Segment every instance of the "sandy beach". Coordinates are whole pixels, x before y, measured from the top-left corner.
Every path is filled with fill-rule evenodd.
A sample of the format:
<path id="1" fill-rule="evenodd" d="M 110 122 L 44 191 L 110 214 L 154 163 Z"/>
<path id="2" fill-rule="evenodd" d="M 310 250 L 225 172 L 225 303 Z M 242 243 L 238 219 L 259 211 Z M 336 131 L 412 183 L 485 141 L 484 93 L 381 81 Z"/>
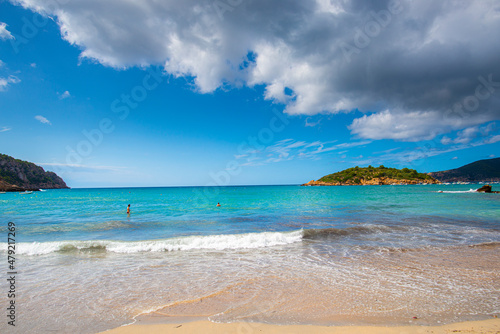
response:
<path id="1" fill-rule="evenodd" d="M 172 333 L 180 334 L 187 333 L 221 334 L 222 333 L 241 333 L 250 334 L 254 333 L 271 334 L 297 334 L 301 333 L 320 334 L 352 334 L 356 333 L 377 334 L 421 334 L 425 333 L 442 334 L 454 333 L 485 334 L 496 334 L 500 333 L 500 319 L 496 318 L 491 320 L 463 322 L 439 326 L 399 326 L 395 327 L 389 326 L 327 326 L 295 325 L 287 326 L 273 325 L 258 323 L 248 323 L 244 322 L 227 324 L 213 323 L 209 321 L 200 321 L 178 324 L 131 325 L 117 328 L 102 333 L 111 334 Z"/>

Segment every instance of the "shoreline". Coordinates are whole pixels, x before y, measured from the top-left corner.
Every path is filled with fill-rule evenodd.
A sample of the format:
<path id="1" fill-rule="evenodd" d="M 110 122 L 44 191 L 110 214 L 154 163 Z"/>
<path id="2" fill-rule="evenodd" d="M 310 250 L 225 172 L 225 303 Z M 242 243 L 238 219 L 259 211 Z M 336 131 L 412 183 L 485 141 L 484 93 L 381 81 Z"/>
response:
<path id="1" fill-rule="evenodd" d="M 437 334 L 460 333 L 496 334 L 500 333 L 500 318 L 492 318 L 494 319 L 461 322 L 436 326 L 411 325 L 397 326 L 389 326 L 376 325 L 370 326 L 330 326 L 308 325 L 278 325 L 248 322 L 222 323 L 216 323 L 205 320 L 186 322 L 154 324 L 141 325 L 136 323 L 123 326 L 102 332 L 100 334 L 119 334 L 174 333 L 178 334 L 189 333 L 204 333 L 208 334 L 231 333 L 243 333 L 248 334 L 257 333 L 280 334 L 310 333 L 313 334 L 354 334 L 358 333 L 377 334 L 417 334 L 430 333 Z"/>

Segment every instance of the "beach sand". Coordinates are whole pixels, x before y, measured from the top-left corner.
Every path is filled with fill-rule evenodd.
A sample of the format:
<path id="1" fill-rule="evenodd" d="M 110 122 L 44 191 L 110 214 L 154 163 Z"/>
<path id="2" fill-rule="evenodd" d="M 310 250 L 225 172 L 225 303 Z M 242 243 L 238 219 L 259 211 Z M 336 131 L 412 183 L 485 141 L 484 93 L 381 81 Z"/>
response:
<path id="1" fill-rule="evenodd" d="M 173 333 L 177 334 L 192 333 L 215 334 L 227 333 L 248 334 L 258 333 L 267 334 L 299 334 L 303 333 L 318 334 L 356 334 L 360 333 L 373 334 L 422 334 L 426 333 L 439 334 L 459 333 L 476 334 L 500 334 L 500 319 L 496 318 L 488 320 L 463 322 L 438 326 L 340 326 L 289 325 L 290 326 L 243 322 L 237 323 L 215 323 L 208 321 L 198 321 L 176 324 L 129 325 L 110 330 L 102 333 L 111 334 Z"/>

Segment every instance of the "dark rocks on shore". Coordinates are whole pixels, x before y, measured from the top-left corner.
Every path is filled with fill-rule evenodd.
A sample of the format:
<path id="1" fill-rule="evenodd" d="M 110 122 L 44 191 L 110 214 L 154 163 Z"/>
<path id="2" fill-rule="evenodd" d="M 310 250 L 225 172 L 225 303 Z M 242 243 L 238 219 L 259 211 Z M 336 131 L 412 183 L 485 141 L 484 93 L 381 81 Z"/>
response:
<path id="1" fill-rule="evenodd" d="M 477 192 L 492 193 L 500 193 L 500 191 L 492 191 L 492 187 L 489 185 L 485 185 L 480 188 L 476 190 Z"/>
<path id="2" fill-rule="evenodd" d="M 492 187 L 489 185 L 485 185 L 475 191 L 480 192 L 491 193 L 492 191 Z"/>

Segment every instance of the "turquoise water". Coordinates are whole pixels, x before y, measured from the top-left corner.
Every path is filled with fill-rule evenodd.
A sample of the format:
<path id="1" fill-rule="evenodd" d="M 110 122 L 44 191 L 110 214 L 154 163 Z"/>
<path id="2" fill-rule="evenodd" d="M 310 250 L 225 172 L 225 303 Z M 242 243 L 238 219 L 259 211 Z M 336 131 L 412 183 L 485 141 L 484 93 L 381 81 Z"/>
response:
<path id="1" fill-rule="evenodd" d="M 420 224 L 422 220 L 444 224 L 449 220 L 456 224 L 463 223 L 468 226 L 487 227 L 498 222 L 500 215 L 500 196 L 493 194 L 478 194 L 469 190 L 480 185 L 429 185 L 421 186 L 308 187 L 292 186 L 263 186 L 207 188 L 133 188 L 52 190 L 25 195 L 14 193 L 3 194 L 0 198 L 2 209 L 0 216 L 3 221 L 15 221 L 18 225 L 21 241 L 32 242 L 75 240 L 110 240 L 133 241 L 169 238 L 191 235 L 207 235 L 230 234 L 271 231 L 291 231 L 299 229 L 346 228 L 352 223 L 409 224 Z M 126 215 L 126 206 L 131 203 L 131 215 Z M 444 189 L 452 193 L 437 193 Z M 217 202 L 223 203 L 221 207 L 216 207 Z"/>
<path id="2" fill-rule="evenodd" d="M 470 268 L 472 263 L 461 263 L 469 257 L 473 264 L 494 268 L 489 261 L 497 260 L 500 241 L 500 194 L 482 194 L 474 192 L 481 185 L 417 185 L 411 186 L 304 187 L 280 186 L 86 189 L 48 190 L 31 194 L 0 193 L 1 232 L 7 235 L 7 222 L 15 222 L 18 261 L 20 269 L 20 327 L 27 331 L 96 332 L 131 322 L 137 315 L 167 307 L 176 314 L 201 312 L 196 302 L 188 303 L 192 309 L 174 310 L 178 302 L 216 295 L 204 310 L 215 321 L 243 320 L 278 323 L 348 323 L 351 315 L 372 324 L 376 301 L 363 303 L 353 298 L 353 285 L 366 282 L 356 288 L 356 294 L 364 292 L 371 296 L 393 296 L 387 302 L 393 310 L 383 313 L 392 322 L 406 323 L 399 303 L 407 303 L 415 285 L 420 288 L 419 300 L 428 293 L 428 298 L 413 306 L 412 312 L 426 312 L 429 324 L 441 319 L 452 321 L 472 316 L 490 315 L 500 310 L 498 272 L 479 268 L 475 273 L 489 282 L 489 286 L 474 286 L 466 276 L 454 276 L 454 287 L 442 285 L 433 275 L 444 268 L 441 262 L 458 263 L 455 271 Z M 324 306 L 320 311 L 307 311 L 322 303 L 321 298 L 316 298 L 304 309 L 307 298 L 288 300 L 291 293 L 300 294 L 304 291 L 350 301 L 348 309 L 345 303 Z M 405 286 L 405 269 L 389 270 L 395 261 L 396 256 L 398 262 L 418 265 L 422 279 Z M 438 295 L 450 296 L 454 298 L 431 311 L 426 311 Z M 281 297 L 289 305 L 269 313 L 269 303 L 278 303 Z M 242 305 L 240 294 L 254 296 Z M 282 293 L 269 300 L 270 291 Z M 289 293 L 277 283 L 276 278 L 289 289 Z M 131 215 L 126 214 L 127 204 L 131 204 Z M 0 254 L 5 254 L 6 246 L 3 242 Z M 260 282 L 262 276 L 275 278 Z M 55 305 L 49 312 L 44 306 Z M 397 296 L 407 288 L 406 295 Z M 237 291 L 232 286 L 244 287 Z"/>

